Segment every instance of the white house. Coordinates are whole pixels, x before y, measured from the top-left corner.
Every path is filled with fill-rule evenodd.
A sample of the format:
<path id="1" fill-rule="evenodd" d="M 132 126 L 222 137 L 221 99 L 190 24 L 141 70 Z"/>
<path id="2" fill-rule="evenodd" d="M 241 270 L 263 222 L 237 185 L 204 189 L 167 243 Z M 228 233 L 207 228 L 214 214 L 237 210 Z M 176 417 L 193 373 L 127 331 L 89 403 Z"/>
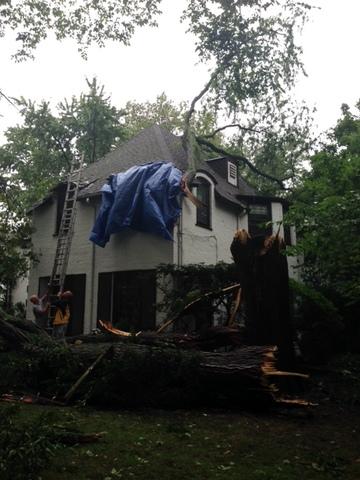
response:
<path id="1" fill-rule="evenodd" d="M 109 175 L 123 171 L 135 165 L 157 161 L 171 162 L 181 170 L 186 170 L 186 156 L 181 143 L 181 139 L 159 126 L 153 126 L 142 131 L 134 138 L 108 154 L 103 158 L 85 168 L 82 178 L 86 185 L 79 193 L 75 227 L 68 267 L 65 288 L 74 292 L 72 320 L 70 334 L 87 332 L 96 327 L 98 319 L 120 322 L 123 329 L 152 329 L 159 320 L 154 307 L 159 293 L 156 287 L 156 266 L 166 263 L 181 265 L 196 263 L 214 264 L 218 262 L 232 262 L 230 247 L 236 229 L 244 228 L 252 234 L 258 232 L 259 225 L 269 221 L 273 222 L 272 228 L 276 233 L 283 216 L 284 200 L 261 196 L 238 175 L 236 164 L 226 157 L 206 160 L 196 174 L 197 183 L 196 194 L 206 207 L 197 208 L 186 197 L 182 198 L 182 212 L 174 231 L 174 241 L 169 241 L 157 236 L 129 230 L 112 236 L 105 248 L 96 247 L 88 239 L 99 209 L 101 197 L 100 190 Z M 32 238 L 33 247 L 40 261 L 31 266 L 29 278 L 29 295 L 43 292 L 46 288 L 53 264 L 64 198 L 65 184 L 60 184 L 56 189 L 32 209 L 33 224 L 35 231 Z M 285 236 L 288 242 L 295 242 L 294 232 Z M 27 313 L 28 318 L 33 318 L 30 304 Z M 290 260 L 290 276 L 295 274 Z M 284 234 L 283 226 L 279 230 Z"/>

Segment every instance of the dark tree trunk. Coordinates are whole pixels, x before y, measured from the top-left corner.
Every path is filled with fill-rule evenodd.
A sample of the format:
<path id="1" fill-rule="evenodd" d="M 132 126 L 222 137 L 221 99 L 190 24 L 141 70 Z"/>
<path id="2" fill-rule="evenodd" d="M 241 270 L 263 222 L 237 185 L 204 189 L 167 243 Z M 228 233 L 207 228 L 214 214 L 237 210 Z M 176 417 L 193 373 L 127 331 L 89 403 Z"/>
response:
<path id="1" fill-rule="evenodd" d="M 285 369 L 292 369 L 294 365 L 293 334 L 289 303 L 290 299 L 289 290 L 288 267 L 282 239 L 278 236 L 251 238 L 243 232 L 235 236 L 231 246 L 231 251 L 235 262 L 238 268 L 239 279 L 244 292 L 243 297 L 247 331 L 246 339 L 249 344 L 260 345 L 272 344 L 277 346 L 279 351 L 278 359 L 280 368 Z"/>

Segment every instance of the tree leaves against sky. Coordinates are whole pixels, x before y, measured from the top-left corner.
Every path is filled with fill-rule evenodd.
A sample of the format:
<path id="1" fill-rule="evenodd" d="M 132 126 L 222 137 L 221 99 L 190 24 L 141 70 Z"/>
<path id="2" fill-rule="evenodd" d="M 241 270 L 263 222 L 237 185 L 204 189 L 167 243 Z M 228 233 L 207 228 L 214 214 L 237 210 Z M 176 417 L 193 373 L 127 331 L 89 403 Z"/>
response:
<path id="1" fill-rule="evenodd" d="M 297 74 L 302 70 L 301 49 L 297 42 L 297 33 L 306 19 L 310 8 L 308 4 L 294 0 L 188 0 L 183 16 L 189 32 L 195 35 L 198 58 L 210 66 L 214 80 L 209 85 L 208 104 L 204 107 L 200 122 L 190 117 L 192 131 L 196 130 L 202 134 L 207 134 L 213 122 L 216 127 L 216 114 L 232 116 L 231 121 L 241 123 L 245 128 L 254 123 L 253 113 L 255 106 L 260 123 L 269 123 L 269 119 L 274 118 L 274 109 L 280 112 L 288 102 L 288 93 L 294 83 Z M 120 142 L 127 135 L 121 128 L 122 112 L 111 106 L 103 91 L 89 85 L 93 93 L 59 105 L 59 116 L 54 116 L 47 101 L 37 106 L 22 99 L 19 105 L 23 110 L 24 125 L 8 130 L 7 143 L 3 148 L 6 154 L 10 153 L 14 178 L 25 197 L 24 205 L 29 203 L 32 197 L 38 197 L 67 171 L 70 157 L 75 148 L 86 150 L 86 161 L 92 161 Z M 161 0 L 86 0 L 82 1 L 64 0 L 0 0 L 0 36 L 11 30 L 15 32 L 19 47 L 14 59 L 19 60 L 31 57 L 36 47 L 51 33 L 59 40 L 70 38 L 75 40 L 83 56 L 86 56 L 86 48 L 92 44 L 103 46 L 106 40 L 114 40 L 128 45 L 137 26 L 155 25 Z M 242 154 L 250 152 L 250 144 L 245 145 L 243 135 L 232 139 Z M 257 148 L 257 153 L 251 161 L 262 163 L 261 148 Z M 267 169 L 271 172 L 275 164 L 268 161 Z M 173 115 L 168 101 L 166 115 Z M 277 171 L 281 162 L 277 148 Z M 135 102 L 131 107 L 134 115 L 136 108 Z M 182 112 L 173 119 L 181 120 Z M 272 151 L 268 148 L 266 154 Z"/>
<path id="2" fill-rule="evenodd" d="M 189 32 L 195 35 L 196 50 L 200 61 L 207 63 L 215 77 L 209 88 L 207 106 L 211 111 L 209 121 L 213 111 L 218 111 L 220 116 L 226 118 L 231 116 L 231 123 L 237 122 L 249 130 L 254 122 L 254 108 L 260 129 L 283 110 L 289 102 L 289 91 L 302 67 L 298 33 L 306 20 L 311 8 L 309 4 L 295 0 L 187 0 L 182 18 Z M 70 37 L 76 41 L 83 55 L 86 55 L 86 48 L 93 44 L 104 46 L 106 39 L 128 44 L 137 26 L 156 25 L 156 19 L 160 12 L 161 0 L 81 0 L 20 0 L 13 2 L 3 0 L 0 4 L 0 35 L 12 30 L 16 33 L 20 47 L 14 58 L 19 60 L 29 58 L 38 44 L 52 32 L 58 40 Z M 285 180 L 289 175 L 289 168 L 279 168 L 280 160 L 273 155 L 274 161 L 266 160 L 265 173 L 275 176 L 283 172 Z M 248 145 L 242 150 L 245 136 L 239 131 L 238 139 L 233 133 L 233 145 L 237 144 L 237 149 L 243 157 L 252 152 Z M 202 129 L 196 131 L 197 123 L 193 122 L 190 131 L 187 126 L 183 127 L 186 136 L 195 131 L 195 135 L 203 135 Z M 282 143 L 272 129 L 266 138 L 267 144 L 271 138 L 272 145 Z M 259 154 L 250 159 L 258 167 L 262 168 Z M 289 126 L 283 125 L 282 138 L 288 134 Z M 266 148 L 268 153 L 273 152 L 274 148 Z M 191 145 L 191 141 L 183 141 L 187 145 Z M 277 155 L 281 149 L 277 148 Z"/>
<path id="3" fill-rule="evenodd" d="M 293 203 L 288 220 L 296 224 L 299 241 L 296 251 L 305 255 L 305 273 L 308 280 L 316 286 L 336 294 L 347 304 L 359 304 L 360 294 L 360 135 L 360 120 L 358 115 L 351 113 L 347 107 L 328 141 L 319 152 L 311 158 L 311 170 L 302 178 L 302 183 L 293 195 Z"/>
<path id="4" fill-rule="evenodd" d="M 13 57 L 18 61 L 33 58 L 34 51 L 39 44 L 47 38 L 51 31 L 59 41 L 68 38 L 75 40 L 82 56 L 86 58 L 87 46 L 94 44 L 104 46 L 106 40 L 113 40 L 128 45 L 137 27 L 148 26 L 155 26 L 161 0 L 24 0 L 0 0 L 0 36 L 4 36 L 9 30 L 14 30 L 19 47 Z"/>

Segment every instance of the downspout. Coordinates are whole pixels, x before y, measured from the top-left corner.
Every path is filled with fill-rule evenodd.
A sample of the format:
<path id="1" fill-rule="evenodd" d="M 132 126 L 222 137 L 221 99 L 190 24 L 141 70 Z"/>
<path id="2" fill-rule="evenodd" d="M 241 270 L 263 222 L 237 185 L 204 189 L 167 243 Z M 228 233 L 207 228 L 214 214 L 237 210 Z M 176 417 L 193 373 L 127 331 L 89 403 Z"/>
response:
<path id="1" fill-rule="evenodd" d="M 95 280 L 94 276 L 95 272 L 96 250 L 96 247 L 94 242 L 90 242 L 92 243 L 91 264 L 91 269 L 90 273 L 91 277 L 90 286 L 90 330 L 92 330 L 92 328 L 96 328 L 96 323 L 94 327 L 93 325 L 94 303 L 94 294 Z M 94 214 L 93 225 L 95 224 L 97 215 L 96 208 L 96 203 L 94 203 L 93 208 Z"/>
<path id="2" fill-rule="evenodd" d="M 182 210 L 183 204 L 183 197 L 181 197 L 180 202 L 181 213 L 180 213 L 177 231 L 177 244 L 178 242 L 177 248 L 178 252 L 177 253 L 177 260 L 178 266 L 182 266 L 183 262 L 183 208 Z"/>
<path id="3" fill-rule="evenodd" d="M 241 218 L 248 214 L 248 209 L 246 207 L 242 207 L 244 208 L 236 215 L 236 230 L 239 230 L 240 222 L 239 222 Z"/>

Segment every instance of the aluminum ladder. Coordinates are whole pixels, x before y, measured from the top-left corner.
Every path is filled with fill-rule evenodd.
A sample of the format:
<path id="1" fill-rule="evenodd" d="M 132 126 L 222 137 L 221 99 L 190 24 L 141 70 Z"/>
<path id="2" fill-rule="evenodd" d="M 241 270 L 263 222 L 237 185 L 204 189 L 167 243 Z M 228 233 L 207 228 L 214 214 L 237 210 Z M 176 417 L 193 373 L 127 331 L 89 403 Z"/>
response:
<path id="1" fill-rule="evenodd" d="M 50 303 L 56 299 L 59 292 L 63 290 L 68 263 L 75 223 L 77 201 L 84 161 L 84 154 L 79 158 L 74 156 L 71 163 L 70 173 L 68 177 L 65 197 L 63 210 L 59 229 L 54 262 L 48 290 Z M 51 329 L 53 320 L 55 316 L 56 308 L 50 306 L 49 321 L 49 326 Z"/>

